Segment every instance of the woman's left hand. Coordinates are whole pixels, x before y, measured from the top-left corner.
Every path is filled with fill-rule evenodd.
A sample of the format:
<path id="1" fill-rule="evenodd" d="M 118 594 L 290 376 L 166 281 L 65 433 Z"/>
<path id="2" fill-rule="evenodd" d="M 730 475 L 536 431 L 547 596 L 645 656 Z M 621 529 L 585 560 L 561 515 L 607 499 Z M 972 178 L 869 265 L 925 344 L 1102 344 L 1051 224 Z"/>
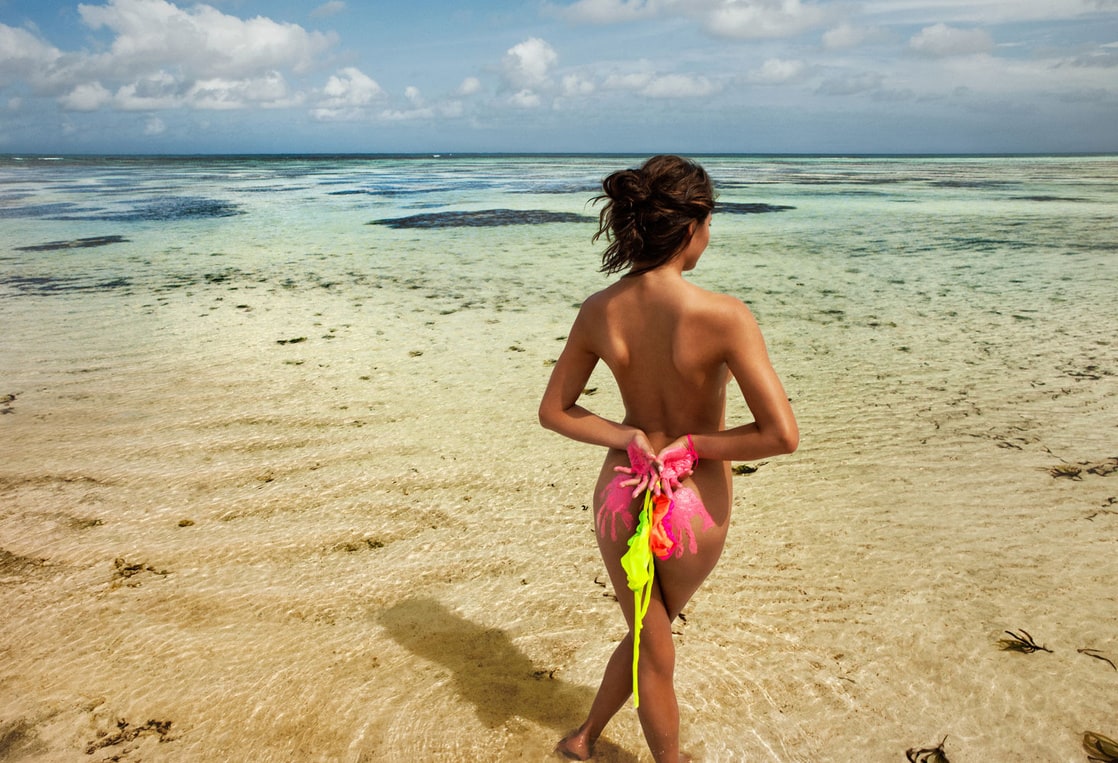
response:
<path id="1" fill-rule="evenodd" d="M 697 456 L 690 441 L 686 436 L 678 439 L 660 451 L 656 458 L 660 489 L 671 499 L 675 490 L 681 486 L 681 482 L 692 474 L 697 460 Z"/>

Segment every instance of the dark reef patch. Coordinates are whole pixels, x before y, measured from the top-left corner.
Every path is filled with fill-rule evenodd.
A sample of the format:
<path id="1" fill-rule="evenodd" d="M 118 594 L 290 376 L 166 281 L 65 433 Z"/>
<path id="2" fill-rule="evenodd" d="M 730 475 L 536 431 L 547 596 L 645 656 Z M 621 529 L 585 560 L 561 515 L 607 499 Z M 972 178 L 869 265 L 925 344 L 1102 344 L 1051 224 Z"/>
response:
<path id="1" fill-rule="evenodd" d="M 424 229 L 470 227 L 496 227 L 516 225 L 534 225 L 550 223 L 590 222 L 596 219 L 572 213 L 556 212 L 541 210 L 526 210 L 494 209 L 468 212 L 444 212 L 428 213 L 399 218 L 394 218 L 371 221 L 369 225 L 382 225 L 396 229 Z"/>
<path id="2" fill-rule="evenodd" d="M 421 187 L 399 186 L 381 186 L 373 188 L 353 188 L 326 192 L 331 196 L 346 196 L 363 195 L 390 198 L 443 193 L 464 190 L 480 190 L 473 184 L 464 184 L 459 187 L 443 186 Z"/>
<path id="3" fill-rule="evenodd" d="M 10 286 L 23 293 L 41 295 L 78 292 L 101 292 L 130 287 L 132 283 L 128 278 L 118 278 L 96 281 L 82 278 L 38 276 L 9 276 L 0 278 L 0 287 Z"/>
<path id="4" fill-rule="evenodd" d="M 726 214 L 755 214 L 777 212 L 796 209 L 794 206 L 782 205 L 774 205 L 763 203 L 745 203 L 723 202 L 716 202 L 715 207 L 715 212 Z"/>
<path id="5" fill-rule="evenodd" d="M 79 220 L 121 222 L 164 222 L 184 220 L 231 217 L 244 213 L 237 204 L 225 201 L 198 197 L 171 197 L 157 200 L 125 211 L 116 212 L 104 210 L 78 216 L 65 216 L 54 218 L 61 220 Z"/>
<path id="6" fill-rule="evenodd" d="M 265 186 L 249 187 L 241 189 L 241 193 L 256 193 L 265 194 L 304 191 L 309 190 L 309 186 L 290 186 L 276 185 L 274 186 Z"/>
<path id="7" fill-rule="evenodd" d="M 550 183 L 544 182 L 517 189 L 512 192 L 522 194 L 549 194 L 556 195 L 594 193 L 601 193 L 601 183 L 579 182 L 558 182 Z"/>
<path id="8" fill-rule="evenodd" d="M 39 252 L 65 249 L 98 247 L 118 243 L 128 242 L 128 238 L 118 235 L 83 238 L 65 241 L 55 241 L 42 244 L 14 247 L 18 251 Z"/>
<path id="9" fill-rule="evenodd" d="M 946 179 L 930 181 L 929 185 L 938 188 L 977 189 L 999 189 L 1015 187 L 1020 185 L 1019 183 L 1010 181 L 979 179 Z"/>
<path id="10" fill-rule="evenodd" d="M 0 219 L 33 218 L 48 218 L 63 214 L 73 214 L 90 210 L 81 208 L 71 202 L 58 202 L 54 203 L 36 204 L 18 206 L 0 206 Z"/>

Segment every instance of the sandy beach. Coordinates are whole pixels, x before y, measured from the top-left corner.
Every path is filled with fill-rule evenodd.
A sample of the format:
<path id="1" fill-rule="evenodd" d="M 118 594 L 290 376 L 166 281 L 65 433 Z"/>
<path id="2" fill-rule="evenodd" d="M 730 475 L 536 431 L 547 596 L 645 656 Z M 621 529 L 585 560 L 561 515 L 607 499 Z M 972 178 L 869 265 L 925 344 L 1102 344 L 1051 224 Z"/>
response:
<path id="1" fill-rule="evenodd" d="M 419 256 L 431 243 L 413 231 L 375 233 L 395 243 L 386 259 L 361 263 L 328 238 L 301 256 L 263 261 L 247 250 L 223 254 L 214 241 L 183 243 L 197 255 L 179 267 L 139 234 L 96 261 L 86 289 L 34 291 L 0 300 L 0 442 L 0 726 L 0 761 L 540 761 L 583 716 L 623 623 L 598 561 L 588 504 L 602 454 L 539 429 L 535 407 L 579 299 L 601 284 L 583 228 L 552 227 L 503 234 L 505 280 L 495 283 L 464 259 L 442 270 Z M 1062 261 L 1050 294 L 961 288 L 949 266 L 920 277 L 889 272 L 896 262 L 779 260 L 777 234 L 754 222 L 727 229 L 694 278 L 710 288 L 747 288 L 804 433 L 800 450 L 735 478 L 734 516 L 724 558 L 677 623 L 677 677 L 685 748 L 701 761 L 898 761 L 907 750 L 942 746 L 952 763 L 1084 761 L 1080 740 L 1087 729 L 1118 739 L 1118 476 L 1118 365 L 1114 341 L 1113 250 Z M 631 707 L 605 731 L 597 761 L 650 761 Z M 147 258 L 153 274 L 124 289 L 98 288 L 114 262 Z M 589 406 L 616 417 L 620 402 L 601 371 L 586 391 Z M 1027 632 L 1043 650 L 1027 653 L 1002 648 L 1006 631 Z M 732 394 L 731 421 L 749 415 Z"/>

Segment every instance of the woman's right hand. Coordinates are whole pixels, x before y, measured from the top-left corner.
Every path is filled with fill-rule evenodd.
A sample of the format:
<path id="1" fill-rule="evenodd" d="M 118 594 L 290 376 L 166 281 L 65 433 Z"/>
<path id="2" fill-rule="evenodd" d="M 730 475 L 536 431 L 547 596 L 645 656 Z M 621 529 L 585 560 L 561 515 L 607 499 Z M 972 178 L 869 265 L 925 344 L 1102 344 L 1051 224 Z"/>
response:
<path id="1" fill-rule="evenodd" d="M 626 448 L 631 466 L 621 466 L 615 467 L 615 471 L 620 473 L 629 474 L 633 478 L 620 483 L 624 487 L 633 487 L 632 496 L 635 498 L 649 486 L 658 470 L 657 457 L 647 437 L 643 431 L 638 430 L 633 435 Z"/>

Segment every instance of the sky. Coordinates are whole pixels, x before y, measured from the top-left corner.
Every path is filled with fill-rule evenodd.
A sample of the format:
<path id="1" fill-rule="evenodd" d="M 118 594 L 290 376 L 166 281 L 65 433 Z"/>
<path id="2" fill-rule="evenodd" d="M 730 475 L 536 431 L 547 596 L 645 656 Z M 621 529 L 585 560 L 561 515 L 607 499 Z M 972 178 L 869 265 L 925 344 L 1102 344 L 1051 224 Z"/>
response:
<path id="1" fill-rule="evenodd" d="M 83 3 L 48 0 L 0 0 L 0 153 L 428 153 L 500 152 L 731 153 L 1025 153 L 1118 152 L 1118 0 L 479 0 L 322 1 L 270 0 L 93 0 Z"/>

